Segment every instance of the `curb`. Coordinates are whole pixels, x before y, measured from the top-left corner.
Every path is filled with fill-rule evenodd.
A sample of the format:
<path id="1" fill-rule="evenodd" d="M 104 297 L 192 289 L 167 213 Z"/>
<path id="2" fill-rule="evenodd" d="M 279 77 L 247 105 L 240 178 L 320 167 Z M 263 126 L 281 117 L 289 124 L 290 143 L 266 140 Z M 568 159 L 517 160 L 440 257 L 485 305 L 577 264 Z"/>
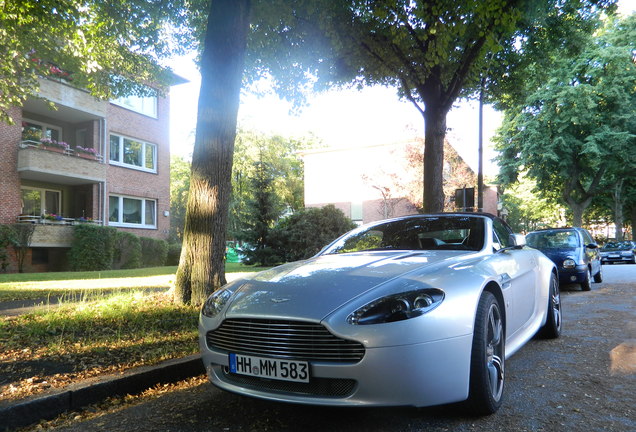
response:
<path id="1" fill-rule="evenodd" d="M 167 361 L 158 365 L 138 368 L 125 372 L 121 375 L 97 378 L 69 386 L 57 393 L 38 397 L 17 403 L 0 409 L 0 431 L 6 431 L 27 426 L 42 420 L 49 420 L 69 410 L 76 410 L 103 400 L 109 397 L 139 393 L 158 384 L 177 382 L 206 373 L 199 353 L 184 358 Z"/>

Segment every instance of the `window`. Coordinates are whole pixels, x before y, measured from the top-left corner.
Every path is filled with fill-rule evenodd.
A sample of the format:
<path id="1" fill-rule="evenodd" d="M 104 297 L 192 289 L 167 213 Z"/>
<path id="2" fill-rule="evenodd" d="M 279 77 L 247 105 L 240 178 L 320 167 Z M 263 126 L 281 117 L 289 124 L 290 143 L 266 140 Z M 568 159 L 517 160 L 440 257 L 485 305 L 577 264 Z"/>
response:
<path id="1" fill-rule="evenodd" d="M 22 141 L 28 141 L 39 142 L 41 138 L 48 138 L 52 140 L 59 141 L 62 139 L 62 129 L 56 126 L 35 121 L 24 119 L 22 122 Z"/>
<path id="2" fill-rule="evenodd" d="M 109 200 L 109 225 L 118 226 L 124 226 L 146 228 L 156 228 L 156 200 L 143 199 L 124 196 L 110 195 Z"/>
<path id="3" fill-rule="evenodd" d="M 150 117 L 157 118 L 157 95 L 149 96 L 143 96 L 131 95 L 129 96 L 121 97 L 111 102 L 115 104 Z M 151 91 L 153 89 L 147 88 Z"/>
<path id="4" fill-rule="evenodd" d="M 117 135 L 110 135 L 110 145 L 109 156 L 111 163 L 145 171 L 156 172 L 156 164 L 157 154 L 156 145 L 142 141 Z"/>
<path id="5" fill-rule="evenodd" d="M 21 189 L 22 207 L 22 214 L 29 215 L 40 216 L 44 214 L 61 214 L 61 192 L 56 190 L 51 190 L 35 188 L 28 188 L 26 187 Z"/>
<path id="6" fill-rule="evenodd" d="M 493 219 L 494 237 L 493 242 L 499 244 L 500 248 L 510 247 L 512 244 L 510 238 L 512 231 L 499 219 Z"/>

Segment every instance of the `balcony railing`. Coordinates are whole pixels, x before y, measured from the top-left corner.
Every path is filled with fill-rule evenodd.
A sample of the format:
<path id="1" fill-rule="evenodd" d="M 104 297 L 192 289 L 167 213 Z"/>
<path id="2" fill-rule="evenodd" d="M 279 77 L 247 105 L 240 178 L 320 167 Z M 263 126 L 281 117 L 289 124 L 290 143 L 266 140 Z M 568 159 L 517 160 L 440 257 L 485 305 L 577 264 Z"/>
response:
<path id="1" fill-rule="evenodd" d="M 79 217 L 81 218 L 65 218 L 61 216 L 53 215 L 38 216 L 30 215 L 21 215 L 17 217 L 18 223 L 29 223 L 47 225 L 68 225 L 89 224 L 93 224 L 102 225 L 102 221 L 89 218 Z"/>
<path id="2" fill-rule="evenodd" d="M 85 152 L 75 149 L 55 144 L 45 144 L 40 141 L 30 140 L 29 139 L 20 141 L 20 148 L 33 148 L 45 151 L 48 151 L 56 153 L 60 153 L 69 156 L 77 156 L 89 160 L 93 160 L 101 162 L 103 158 L 100 154 L 96 154 Z"/>

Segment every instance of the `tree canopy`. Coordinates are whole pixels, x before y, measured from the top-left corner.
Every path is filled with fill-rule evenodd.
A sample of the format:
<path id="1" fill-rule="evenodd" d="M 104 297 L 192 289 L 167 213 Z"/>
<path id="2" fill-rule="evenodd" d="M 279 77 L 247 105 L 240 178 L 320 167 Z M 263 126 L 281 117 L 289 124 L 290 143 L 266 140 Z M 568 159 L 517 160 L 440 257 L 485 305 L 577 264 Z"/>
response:
<path id="1" fill-rule="evenodd" d="M 321 89 L 339 85 L 388 85 L 396 87 L 400 96 L 412 102 L 422 114 L 425 122 L 425 141 L 423 211 L 442 211 L 444 207 L 443 178 L 443 147 L 446 130 L 446 115 L 458 97 L 471 95 L 476 91 L 483 76 L 488 75 L 491 83 L 505 81 L 511 76 L 510 69 L 519 64 L 529 50 L 524 44 L 549 38 L 561 40 L 569 34 L 552 32 L 564 22 L 572 22 L 571 29 L 593 17 L 598 9 L 612 5 L 614 0 L 576 0 L 564 2 L 557 0 L 494 0 L 485 2 L 437 0 L 420 1 L 394 0 L 336 2 L 328 0 L 302 1 L 277 0 L 265 3 L 256 3 L 248 57 L 248 70 L 273 76 L 280 92 L 296 99 L 304 88 Z M 502 57 L 508 60 L 498 74 L 487 74 L 491 66 L 502 63 Z M 274 7 L 277 13 L 264 13 L 264 7 Z M 517 53 L 516 57 L 505 53 Z"/>
<path id="2" fill-rule="evenodd" d="M 572 57 L 564 56 L 555 62 L 546 82 L 526 97 L 522 105 L 507 111 L 497 145 L 500 152 L 501 178 L 505 184 L 513 184 L 521 170 L 536 181 L 539 189 L 568 206 L 572 212 L 574 225 L 581 226 L 583 212 L 599 192 L 603 179 L 615 173 L 620 178 L 636 169 L 636 132 L 634 119 L 636 115 L 636 65 L 634 61 L 634 41 L 636 37 L 636 15 L 622 21 L 610 20 L 601 33 L 592 38 L 581 53 Z"/>
<path id="3" fill-rule="evenodd" d="M 142 84 L 150 82 L 168 84 L 169 72 L 158 64 L 161 59 L 187 48 L 195 47 L 200 29 L 193 25 L 201 20 L 199 11 L 192 4 L 183 0 L 172 0 L 157 2 L 135 1 L 111 2 L 95 0 L 4 0 L 0 9 L 0 45 L 4 50 L 0 60 L 0 121 L 12 122 L 7 110 L 15 106 L 21 106 L 27 97 L 37 95 L 39 77 L 52 77 L 65 80 L 90 91 L 96 97 L 107 98 L 130 94 L 145 94 L 150 90 Z"/>

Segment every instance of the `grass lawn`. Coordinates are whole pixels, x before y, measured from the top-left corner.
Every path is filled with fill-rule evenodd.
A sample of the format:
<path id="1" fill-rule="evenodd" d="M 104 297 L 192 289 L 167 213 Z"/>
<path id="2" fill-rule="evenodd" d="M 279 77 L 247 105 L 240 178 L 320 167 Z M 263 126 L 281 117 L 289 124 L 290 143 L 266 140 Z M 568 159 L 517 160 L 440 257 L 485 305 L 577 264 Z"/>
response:
<path id="1" fill-rule="evenodd" d="M 150 268 L 123 270 L 115 270 L 84 272 L 16 273 L 10 274 L 0 274 L 0 301 L 32 299 L 45 299 L 51 296 L 60 296 L 69 301 L 98 297 L 118 291 L 126 291 L 144 289 L 169 288 L 175 279 L 176 266 L 167 266 Z M 238 263 L 226 263 L 226 273 L 250 272 L 259 271 L 266 268 L 249 266 Z"/>
<path id="2" fill-rule="evenodd" d="M 0 300 L 39 298 L 62 295 L 61 305 L 54 308 L 42 308 L 35 312 L 18 316 L 0 316 L 0 401 L 15 400 L 53 388 L 60 388 L 88 377 L 117 372 L 143 365 L 151 365 L 169 359 L 178 358 L 198 352 L 197 324 L 199 311 L 197 307 L 174 304 L 168 288 L 174 279 L 176 267 L 162 267 L 149 269 L 75 273 L 50 273 L 0 275 Z M 229 263 L 226 273 L 251 272 L 262 269 Z"/>

